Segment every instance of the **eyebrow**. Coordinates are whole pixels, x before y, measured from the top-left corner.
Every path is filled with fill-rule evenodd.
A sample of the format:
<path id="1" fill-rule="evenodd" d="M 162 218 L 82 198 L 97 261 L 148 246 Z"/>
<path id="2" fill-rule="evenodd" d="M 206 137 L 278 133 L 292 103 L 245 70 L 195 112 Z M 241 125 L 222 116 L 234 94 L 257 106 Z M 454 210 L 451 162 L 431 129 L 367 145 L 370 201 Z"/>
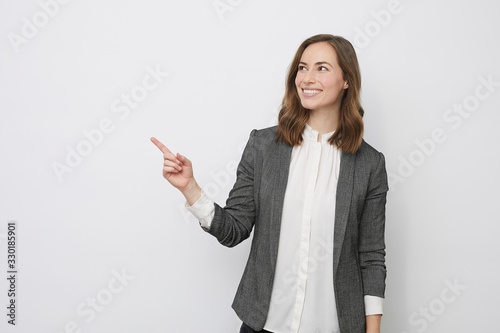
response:
<path id="1" fill-rule="evenodd" d="M 320 65 L 327 64 L 332 67 L 333 67 L 331 64 L 325 61 L 320 61 L 322 62 L 316 62 L 316 65 Z M 303 62 L 299 62 L 299 64 L 302 64 L 307 65 L 307 63 Z"/>

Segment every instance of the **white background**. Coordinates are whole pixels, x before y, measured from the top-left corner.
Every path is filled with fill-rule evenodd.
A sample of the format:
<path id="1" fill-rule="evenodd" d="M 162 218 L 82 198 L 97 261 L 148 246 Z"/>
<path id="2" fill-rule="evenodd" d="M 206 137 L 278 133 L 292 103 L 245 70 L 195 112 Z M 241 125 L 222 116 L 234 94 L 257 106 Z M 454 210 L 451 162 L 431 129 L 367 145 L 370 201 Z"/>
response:
<path id="1" fill-rule="evenodd" d="M 7 324 L 7 279 L 0 279 L 1 332 L 237 332 L 241 323 L 230 307 L 249 252 L 250 239 L 229 250 L 200 228 L 197 220 L 183 208 L 184 197 L 161 176 L 163 155 L 148 139 L 154 135 L 175 153 L 180 152 L 192 160 L 197 181 L 222 207 L 236 178 L 235 168 L 251 130 L 276 125 L 287 69 L 300 42 L 316 33 L 329 33 L 346 37 L 356 46 L 362 73 L 362 101 L 365 111 L 365 140 L 385 155 L 390 181 L 387 208 L 386 233 L 388 278 L 382 331 L 390 333 L 441 332 L 497 332 L 499 305 L 499 166 L 500 46 L 498 42 L 500 2 L 492 0 L 462 1 L 287 1 L 196 0 L 190 1 L 71 1 L 67 3 L 1 0 L 0 9 L 0 276 L 7 276 L 7 222 L 17 220 L 18 238 L 17 255 L 18 270 L 16 327 Z M 165 73 L 149 92 L 140 87 L 150 69 Z M 133 93 L 143 98 L 127 115 L 121 97 Z M 69 167 L 66 156 L 79 147 L 86 155 Z M 106 118 L 112 129 L 100 137 L 95 131 Z M 65 173 L 57 175 L 53 165 L 66 165 Z M 440 131 L 439 142 L 431 143 L 433 131 Z M 91 146 L 83 131 L 95 133 Z M 128 276 L 122 284 L 114 276 L 119 273 Z M 462 114 L 454 111 L 465 103 Z M 481 82 L 491 80 L 489 88 Z"/>

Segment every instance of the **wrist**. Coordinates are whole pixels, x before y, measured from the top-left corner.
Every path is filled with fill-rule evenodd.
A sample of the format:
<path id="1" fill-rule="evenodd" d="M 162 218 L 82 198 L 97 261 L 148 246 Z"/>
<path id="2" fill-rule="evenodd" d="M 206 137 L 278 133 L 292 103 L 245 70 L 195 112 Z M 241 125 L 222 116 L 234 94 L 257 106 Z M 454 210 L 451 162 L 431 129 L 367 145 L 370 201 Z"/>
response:
<path id="1" fill-rule="evenodd" d="M 201 189 L 200 187 L 194 179 L 192 182 L 188 183 L 188 184 L 181 192 L 184 196 L 189 205 L 191 206 L 200 198 L 201 194 Z"/>
<path id="2" fill-rule="evenodd" d="M 382 315 L 378 314 L 376 315 L 370 315 L 366 316 L 366 333 L 380 333 L 381 319 Z"/>

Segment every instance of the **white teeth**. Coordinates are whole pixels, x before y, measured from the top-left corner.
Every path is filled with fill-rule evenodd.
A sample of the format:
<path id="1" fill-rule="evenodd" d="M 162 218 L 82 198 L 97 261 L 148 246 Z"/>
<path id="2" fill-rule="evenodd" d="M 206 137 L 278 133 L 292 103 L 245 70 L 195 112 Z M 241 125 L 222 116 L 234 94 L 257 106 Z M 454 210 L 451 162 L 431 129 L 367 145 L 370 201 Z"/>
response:
<path id="1" fill-rule="evenodd" d="M 310 90 L 304 89 L 304 91 L 303 89 L 304 93 L 309 94 L 313 94 L 321 92 L 321 90 Z"/>

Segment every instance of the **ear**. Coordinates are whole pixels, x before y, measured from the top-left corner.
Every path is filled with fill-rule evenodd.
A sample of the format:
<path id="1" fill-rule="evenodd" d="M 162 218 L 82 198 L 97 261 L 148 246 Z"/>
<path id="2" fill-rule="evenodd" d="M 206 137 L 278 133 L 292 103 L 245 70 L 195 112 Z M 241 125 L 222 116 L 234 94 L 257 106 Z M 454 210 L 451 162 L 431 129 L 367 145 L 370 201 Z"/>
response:
<path id="1" fill-rule="evenodd" d="M 344 83 L 344 89 L 347 89 L 348 88 L 348 84 L 346 80 Z"/>

